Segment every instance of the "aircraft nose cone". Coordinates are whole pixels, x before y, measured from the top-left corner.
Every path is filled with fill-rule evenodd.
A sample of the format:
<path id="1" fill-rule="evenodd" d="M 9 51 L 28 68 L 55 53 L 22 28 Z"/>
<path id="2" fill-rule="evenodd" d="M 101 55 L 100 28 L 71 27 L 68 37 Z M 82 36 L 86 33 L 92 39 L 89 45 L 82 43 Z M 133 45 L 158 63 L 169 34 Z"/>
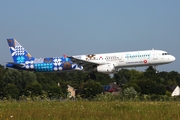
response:
<path id="1" fill-rule="evenodd" d="M 176 58 L 174 56 L 170 56 L 172 57 L 170 58 L 172 62 L 175 61 Z"/>

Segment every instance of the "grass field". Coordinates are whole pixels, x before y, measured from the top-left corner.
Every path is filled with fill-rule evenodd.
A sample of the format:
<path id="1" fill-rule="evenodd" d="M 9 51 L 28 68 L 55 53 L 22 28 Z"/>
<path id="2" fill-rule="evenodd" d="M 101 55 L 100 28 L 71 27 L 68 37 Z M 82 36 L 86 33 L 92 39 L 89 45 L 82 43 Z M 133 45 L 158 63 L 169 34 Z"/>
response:
<path id="1" fill-rule="evenodd" d="M 19 120 L 73 120 L 125 120 L 180 120 L 180 102 L 71 102 L 73 101 L 67 102 L 2 102 L 1 100 L 0 105 L 0 120 L 12 120 L 10 119 Z"/>

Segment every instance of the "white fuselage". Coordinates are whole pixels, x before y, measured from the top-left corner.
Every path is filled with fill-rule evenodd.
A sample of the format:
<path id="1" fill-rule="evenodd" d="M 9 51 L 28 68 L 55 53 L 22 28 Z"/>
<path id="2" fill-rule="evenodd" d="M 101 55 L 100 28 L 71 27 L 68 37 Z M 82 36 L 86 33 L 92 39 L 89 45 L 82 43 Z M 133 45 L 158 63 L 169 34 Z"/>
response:
<path id="1" fill-rule="evenodd" d="M 112 53 L 96 54 L 83 55 L 73 56 L 76 58 L 87 61 L 94 63 L 101 64 L 112 64 L 117 68 L 134 67 L 142 66 L 146 66 L 166 64 L 173 62 L 175 59 L 176 58 L 165 51 L 159 50 L 142 50 L 144 51 L 139 51 L 121 52 Z"/>

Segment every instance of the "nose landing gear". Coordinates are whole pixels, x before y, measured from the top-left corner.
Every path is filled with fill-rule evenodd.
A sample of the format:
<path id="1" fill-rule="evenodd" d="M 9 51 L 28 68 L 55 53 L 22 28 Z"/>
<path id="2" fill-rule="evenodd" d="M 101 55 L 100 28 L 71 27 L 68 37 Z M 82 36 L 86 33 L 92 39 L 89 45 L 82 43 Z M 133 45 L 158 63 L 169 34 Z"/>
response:
<path id="1" fill-rule="evenodd" d="M 155 68 L 156 73 L 159 73 L 158 69 L 157 71 L 157 66 L 153 66 L 154 70 Z"/>

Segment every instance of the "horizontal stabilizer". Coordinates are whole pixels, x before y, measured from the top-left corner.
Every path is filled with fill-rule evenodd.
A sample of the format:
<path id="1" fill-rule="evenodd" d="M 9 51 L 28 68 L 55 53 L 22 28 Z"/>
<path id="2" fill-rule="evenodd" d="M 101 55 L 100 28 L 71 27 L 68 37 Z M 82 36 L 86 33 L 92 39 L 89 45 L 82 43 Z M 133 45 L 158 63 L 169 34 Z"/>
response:
<path id="1" fill-rule="evenodd" d="M 19 67 L 23 67 L 24 65 L 25 64 L 21 64 L 12 62 L 6 62 L 9 64 Z"/>

